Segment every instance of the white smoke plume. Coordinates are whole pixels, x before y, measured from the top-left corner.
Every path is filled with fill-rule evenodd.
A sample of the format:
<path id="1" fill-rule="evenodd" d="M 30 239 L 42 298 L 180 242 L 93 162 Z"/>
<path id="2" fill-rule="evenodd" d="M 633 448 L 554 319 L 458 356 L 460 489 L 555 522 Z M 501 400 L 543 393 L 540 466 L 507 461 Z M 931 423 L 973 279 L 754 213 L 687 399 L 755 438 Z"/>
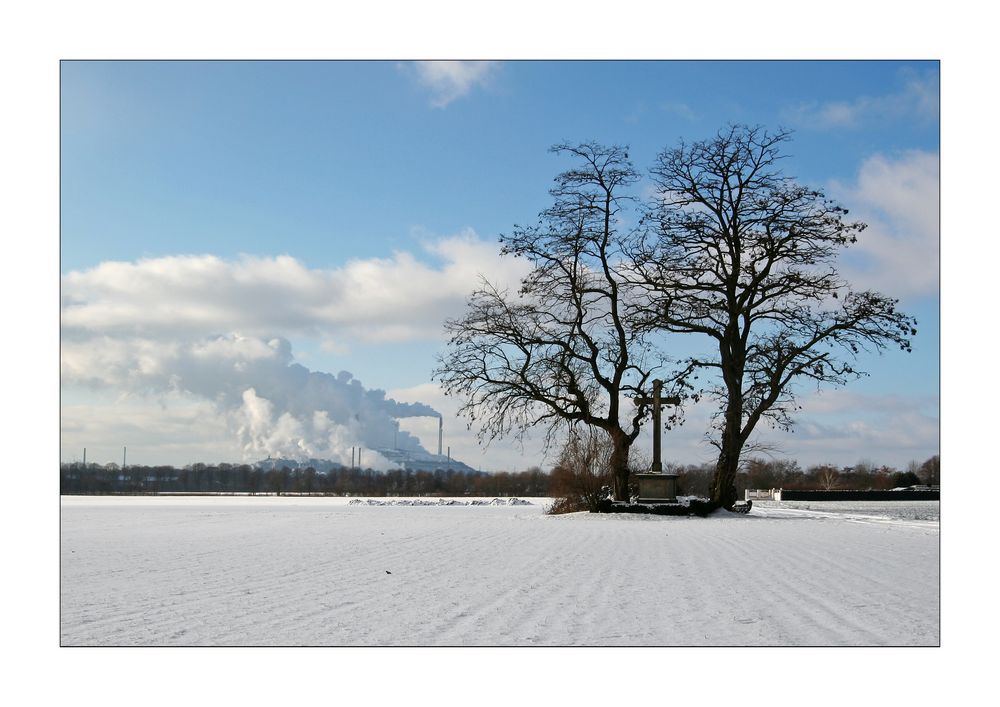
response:
<path id="1" fill-rule="evenodd" d="M 225 416 L 243 451 L 244 460 L 256 460 L 266 456 L 299 459 L 329 459 L 346 464 L 351 461 L 352 447 L 379 448 L 425 451 L 418 438 L 398 428 L 397 418 L 440 415 L 435 409 L 420 403 L 399 403 L 378 389 L 367 389 L 347 371 L 334 375 L 310 370 L 292 361 L 291 345 L 286 339 L 230 335 L 205 338 L 191 343 L 169 343 L 159 340 L 96 338 L 63 340 L 63 382 L 113 388 L 141 394 L 180 392 L 211 400 Z M 364 459 L 365 466 L 382 467 L 388 463 L 369 450 Z"/>
<path id="2" fill-rule="evenodd" d="M 426 405 L 400 403 L 364 386 L 349 373 L 334 375 L 312 371 L 294 362 L 289 341 L 307 340 L 334 351 L 345 342 L 399 346 L 409 342 L 441 339 L 441 322 L 462 312 L 467 295 L 483 275 L 501 284 L 515 284 L 528 269 L 526 263 L 498 258 L 498 245 L 468 230 L 450 237 L 420 241 L 418 252 L 402 250 L 384 258 L 354 259 L 332 269 L 315 269 L 290 256 L 240 256 L 231 260 L 211 255 L 174 255 L 127 262 L 105 261 L 90 269 L 65 273 L 61 282 L 61 381 L 74 393 L 104 390 L 88 400 L 108 400 L 107 392 L 128 396 L 128 403 L 166 403 L 189 398 L 212 401 L 239 443 L 246 461 L 268 456 L 325 458 L 350 463 L 352 447 L 365 446 L 364 465 L 379 468 L 373 449 L 397 447 L 404 450 L 420 450 L 419 439 L 396 426 L 398 418 L 438 414 Z M 86 440 L 121 435 L 96 423 L 97 407 Z M 171 439 L 176 448 L 190 443 L 192 439 Z M 158 430 L 147 429 L 138 431 L 163 439 Z M 73 413 L 87 415 L 78 404 Z"/>

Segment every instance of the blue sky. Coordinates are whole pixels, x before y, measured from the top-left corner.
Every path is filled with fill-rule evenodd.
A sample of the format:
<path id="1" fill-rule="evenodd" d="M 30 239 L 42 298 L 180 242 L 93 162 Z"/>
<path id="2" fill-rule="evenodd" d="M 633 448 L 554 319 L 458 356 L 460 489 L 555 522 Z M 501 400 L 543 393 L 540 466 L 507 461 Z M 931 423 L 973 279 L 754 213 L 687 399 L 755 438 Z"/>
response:
<path id="1" fill-rule="evenodd" d="M 478 273 L 516 281 L 519 266 L 498 259 L 495 236 L 532 220 L 548 204 L 551 179 L 567 164 L 547 151 L 556 142 L 594 140 L 628 145 L 637 167 L 644 171 L 664 147 L 708 137 L 729 121 L 793 129 L 785 171 L 834 195 L 871 228 L 842 266 L 854 282 L 897 296 L 920 323 L 913 354 L 893 353 L 863 361 L 873 377 L 835 392 L 803 391 L 804 410 L 796 434 L 775 437 L 784 454 L 805 463 L 869 461 L 900 466 L 938 452 L 938 229 L 939 79 L 937 62 L 511 62 L 478 64 L 382 62 L 65 62 L 61 66 L 61 262 L 63 306 L 62 458 L 112 461 L 128 443 L 130 460 L 143 464 L 235 460 L 271 449 L 350 449 L 351 428 L 315 420 L 260 393 L 279 390 L 289 362 L 318 373 L 348 371 L 368 390 L 384 390 L 394 401 L 429 404 L 446 416 L 446 436 L 455 456 L 482 468 L 524 468 L 540 461 L 536 447 L 496 443 L 484 454 L 430 380 L 443 317 L 455 315 Z M 676 462 L 709 461 L 712 450 L 700 443 L 705 416 L 692 410 L 688 424 L 665 439 Z M 399 423 L 432 450 L 437 425 L 426 417 Z M 222 384 L 221 360 L 242 367 L 244 378 Z M 241 395 L 252 374 L 262 376 L 253 396 Z M 324 443 L 309 448 L 300 438 L 322 433 Z"/>

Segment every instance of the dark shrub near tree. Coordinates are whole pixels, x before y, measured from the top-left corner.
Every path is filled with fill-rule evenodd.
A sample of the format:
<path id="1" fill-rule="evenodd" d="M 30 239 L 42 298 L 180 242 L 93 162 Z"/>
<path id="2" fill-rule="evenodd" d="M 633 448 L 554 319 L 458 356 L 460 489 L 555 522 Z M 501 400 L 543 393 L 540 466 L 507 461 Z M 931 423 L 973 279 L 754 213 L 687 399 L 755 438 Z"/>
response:
<path id="1" fill-rule="evenodd" d="M 606 498 L 612 482 L 610 462 L 611 454 L 610 444 L 606 438 L 585 426 L 571 431 L 569 438 L 551 472 L 550 492 L 556 499 L 551 509 L 553 514 L 583 511 L 596 512 L 600 501 Z"/>

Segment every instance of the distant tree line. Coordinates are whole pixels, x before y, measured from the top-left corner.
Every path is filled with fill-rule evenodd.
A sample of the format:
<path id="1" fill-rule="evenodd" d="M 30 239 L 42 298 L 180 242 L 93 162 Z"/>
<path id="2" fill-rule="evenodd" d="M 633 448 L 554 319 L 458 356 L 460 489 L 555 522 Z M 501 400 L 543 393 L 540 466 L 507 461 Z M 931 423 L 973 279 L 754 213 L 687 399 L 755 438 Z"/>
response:
<path id="1" fill-rule="evenodd" d="M 905 470 L 883 465 L 878 467 L 868 462 L 859 462 L 853 466 L 839 467 L 828 464 L 815 465 L 803 470 L 795 460 L 767 460 L 753 457 L 747 461 L 736 476 L 736 485 L 739 495 L 746 489 L 859 490 L 885 490 L 916 485 L 940 485 L 940 455 L 934 455 L 922 463 L 910 462 Z M 668 465 L 666 470 L 679 474 L 678 484 L 679 492 L 684 495 L 708 496 L 715 470 L 715 464 L 682 466 Z"/>
<path id="2" fill-rule="evenodd" d="M 606 455 L 590 435 L 568 446 L 550 473 L 536 467 L 520 472 L 469 472 L 441 469 L 433 471 L 353 469 L 341 468 L 322 473 L 311 467 L 294 469 L 284 467 L 267 470 L 244 464 L 195 464 L 188 467 L 129 465 L 124 471 L 116 464 L 105 465 L 73 463 L 60 466 L 60 489 L 62 494 L 233 493 L 266 494 L 308 494 L 346 496 L 393 496 L 556 497 L 570 500 L 565 510 L 588 510 L 612 481 Z M 921 463 L 911 461 L 904 470 L 862 462 L 844 468 L 822 463 L 803 470 L 795 460 L 749 459 L 736 477 L 738 493 L 746 489 L 883 490 L 914 485 L 940 485 L 940 459 L 937 454 Z M 689 465 L 665 464 L 665 471 L 679 474 L 678 493 L 707 498 L 715 471 L 715 464 Z"/>
<path id="3" fill-rule="evenodd" d="M 71 463 L 60 466 L 60 488 L 62 494 L 238 493 L 261 494 L 309 494 L 347 496 L 549 496 L 549 475 L 537 467 L 520 472 L 467 472 L 456 470 L 419 471 L 396 469 L 383 472 L 370 469 L 339 468 L 322 473 L 311 467 L 292 469 L 287 466 L 268 470 L 246 465 L 226 464 L 210 465 L 198 463 L 184 468 L 169 466 L 128 466 L 123 470 L 115 464 L 106 465 Z"/>

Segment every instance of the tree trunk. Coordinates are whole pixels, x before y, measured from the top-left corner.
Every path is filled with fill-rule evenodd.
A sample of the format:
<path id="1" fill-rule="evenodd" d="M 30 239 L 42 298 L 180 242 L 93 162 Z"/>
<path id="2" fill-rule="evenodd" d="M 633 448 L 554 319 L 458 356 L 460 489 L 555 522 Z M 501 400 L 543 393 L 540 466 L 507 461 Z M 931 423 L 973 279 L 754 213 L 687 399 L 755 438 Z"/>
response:
<path id="1" fill-rule="evenodd" d="M 745 358 L 745 343 L 741 338 L 737 314 L 731 314 L 724 341 L 720 343 L 720 358 L 722 365 L 721 369 L 727 391 L 727 400 L 718 461 L 712 486 L 711 503 L 714 507 L 732 509 L 736 502 L 735 482 L 743 443 L 743 381 Z M 733 300 L 735 295 L 730 292 L 730 312 L 739 312 L 738 306 Z"/>
<path id="2" fill-rule="evenodd" d="M 612 452 L 610 460 L 610 469 L 613 481 L 614 500 L 628 502 L 631 496 L 628 483 L 629 477 L 628 459 L 630 448 L 630 442 L 626 434 L 620 430 L 614 430 L 609 432 L 612 442 Z"/>
<path id="3" fill-rule="evenodd" d="M 711 503 L 716 507 L 732 509 L 737 500 L 735 484 L 741 454 L 742 400 L 731 397 L 727 410 L 721 442 L 721 447 L 712 486 Z"/>
<path id="4" fill-rule="evenodd" d="M 737 501 L 737 497 L 735 485 L 736 474 L 739 466 L 739 455 L 723 451 L 718 459 L 713 482 L 711 502 L 713 506 L 726 508 L 731 510 Z"/>

